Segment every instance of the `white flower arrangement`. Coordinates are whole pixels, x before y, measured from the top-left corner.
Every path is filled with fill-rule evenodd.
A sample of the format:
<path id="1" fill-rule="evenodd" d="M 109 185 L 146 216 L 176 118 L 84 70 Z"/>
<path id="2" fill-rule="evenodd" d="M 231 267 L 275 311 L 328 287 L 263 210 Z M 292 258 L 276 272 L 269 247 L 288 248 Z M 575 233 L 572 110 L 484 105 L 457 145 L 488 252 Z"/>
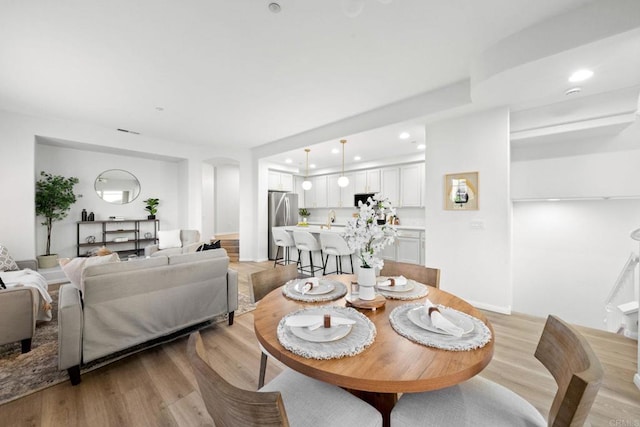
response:
<path id="1" fill-rule="evenodd" d="M 378 253 L 394 241 L 397 233 L 395 226 L 386 222 L 387 215 L 395 216 L 395 209 L 387 198 L 383 198 L 380 194 L 375 194 L 373 198 L 369 197 L 366 203 L 359 202 L 359 207 L 360 211 L 358 217 L 353 218 L 348 221 L 345 230 L 344 236 L 350 248 L 356 252 L 356 256 L 360 259 L 362 268 L 382 268 L 384 264 L 383 260 L 377 256 Z M 378 224 L 378 219 L 385 221 L 383 224 Z"/>

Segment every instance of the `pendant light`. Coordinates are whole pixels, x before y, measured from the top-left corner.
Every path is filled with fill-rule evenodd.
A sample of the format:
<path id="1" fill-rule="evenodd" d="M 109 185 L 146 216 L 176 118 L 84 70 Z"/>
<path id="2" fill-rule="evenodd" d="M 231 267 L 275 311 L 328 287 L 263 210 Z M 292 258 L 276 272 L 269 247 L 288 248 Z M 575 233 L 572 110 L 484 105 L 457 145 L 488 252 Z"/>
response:
<path id="1" fill-rule="evenodd" d="M 305 148 L 306 156 L 306 172 L 305 179 L 302 184 L 302 188 L 306 191 L 311 189 L 312 187 L 312 182 L 308 179 L 309 165 L 309 154 L 310 150 L 308 147 L 306 150 Z"/>
<path id="2" fill-rule="evenodd" d="M 344 174 L 344 161 L 345 149 L 345 145 L 347 141 L 343 139 L 339 142 L 342 144 L 342 173 L 337 182 L 339 187 L 345 187 L 349 185 L 349 179 Z"/>

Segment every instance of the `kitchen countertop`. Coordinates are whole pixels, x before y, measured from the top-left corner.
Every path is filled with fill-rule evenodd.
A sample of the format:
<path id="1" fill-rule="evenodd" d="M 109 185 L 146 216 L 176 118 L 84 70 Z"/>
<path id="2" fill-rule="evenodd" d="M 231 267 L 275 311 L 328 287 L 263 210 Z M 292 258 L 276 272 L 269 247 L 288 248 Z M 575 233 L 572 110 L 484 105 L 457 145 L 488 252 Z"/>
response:
<path id="1" fill-rule="evenodd" d="M 308 226 L 298 227 L 300 226 L 283 226 L 287 231 L 300 230 L 305 230 L 314 233 L 318 233 L 322 231 L 327 231 L 342 232 L 346 224 L 332 224 L 331 229 L 324 226 L 324 228 L 319 227 L 324 223 L 316 223 L 310 222 Z M 425 231 L 425 226 L 409 225 L 397 225 L 396 228 L 398 230 L 406 230 Z"/>

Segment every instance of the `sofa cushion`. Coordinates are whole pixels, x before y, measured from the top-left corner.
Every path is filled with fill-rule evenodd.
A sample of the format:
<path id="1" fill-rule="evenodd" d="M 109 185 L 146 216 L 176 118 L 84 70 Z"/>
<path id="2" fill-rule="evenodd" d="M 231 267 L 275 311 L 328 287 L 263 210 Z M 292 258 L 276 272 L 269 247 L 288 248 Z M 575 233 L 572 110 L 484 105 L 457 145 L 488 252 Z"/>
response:
<path id="1" fill-rule="evenodd" d="M 20 270 L 14 259 L 10 254 L 8 250 L 4 245 L 0 245 L 0 271 L 11 271 Z"/>
<path id="2" fill-rule="evenodd" d="M 150 258 L 139 259 L 113 264 L 94 265 L 85 269 L 83 273 L 83 278 L 115 273 L 132 271 L 168 265 L 168 259 L 164 255 Z"/>
<path id="3" fill-rule="evenodd" d="M 174 230 L 158 231 L 159 247 L 160 250 L 172 248 L 182 248 L 182 242 L 180 238 L 180 229 Z"/>
<path id="4" fill-rule="evenodd" d="M 169 255 L 169 264 L 173 265 L 185 263 L 194 262 L 210 259 L 220 258 L 227 257 L 227 253 L 225 249 L 212 249 L 214 250 L 196 252 L 173 255 Z"/>
<path id="5" fill-rule="evenodd" d="M 59 264 L 72 285 L 79 289 L 84 290 L 83 279 L 83 270 L 88 267 L 101 264 L 114 263 L 120 261 L 119 257 L 117 253 L 113 253 L 108 255 L 91 257 L 80 257 L 71 259 L 65 258 L 59 260 Z"/>

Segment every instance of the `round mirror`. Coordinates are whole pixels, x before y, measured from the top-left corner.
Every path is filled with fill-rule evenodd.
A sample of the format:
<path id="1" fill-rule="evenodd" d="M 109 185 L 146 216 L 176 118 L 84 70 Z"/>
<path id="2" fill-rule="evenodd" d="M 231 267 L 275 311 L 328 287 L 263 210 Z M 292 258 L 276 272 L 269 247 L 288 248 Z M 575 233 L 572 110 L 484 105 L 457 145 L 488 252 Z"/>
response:
<path id="1" fill-rule="evenodd" d="M 115 204 L 126 204 L 135 200 L 138 196 L 140 192 L 140 184 L 137 178 L 132 174 L 127 171 L 118 169 L 113 169 L 102 172 L 96 179 L 94 186 L 97 196 L 107 202 Z"/>

